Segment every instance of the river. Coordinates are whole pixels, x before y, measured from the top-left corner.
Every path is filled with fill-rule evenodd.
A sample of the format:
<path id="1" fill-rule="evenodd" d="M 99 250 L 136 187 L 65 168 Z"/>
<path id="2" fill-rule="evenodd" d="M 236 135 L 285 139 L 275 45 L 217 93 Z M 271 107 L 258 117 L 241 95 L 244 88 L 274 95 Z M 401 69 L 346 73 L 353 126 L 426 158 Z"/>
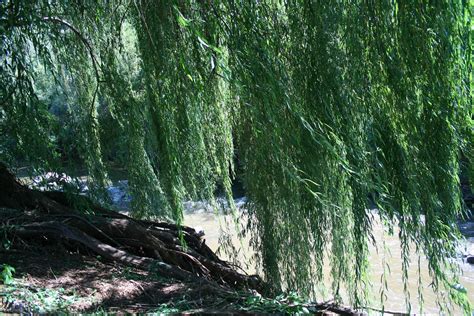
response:
<path id="1" fill-rule="evenodd" d="M 370 246 L 370 273 L 373 286 L 371 307 L 380 309 L 380 280 L 384 271 L 382 262 L 384 258 L 390 267 L 390 273 L 386 276 L 388 290 L 386 294 L 388 298 L 384 304 L 385 309 L 389 311 L 406 312 L 407 310 L 402 279 L 402 262 L 400 252 L 400 241 L 398 237 L 398 231 L 395 230 L 393 235 L 389 236 L 385 232 L 382 225 L 375 214 L 375 219 L 373 227 L 373 232 L 378 250 L 374 246 Z M 217 217 L 204 203 L 196 202 L 185 202 L 186 212 L 184 218 L 185 225 L 202 229 L 205 233 L 206 244 L 213 250 L 218 250 L 219 228 L 223 222 L 233 222 L 230 215 Z M 466 240 L 460 250 L 460 257 L 455 259 L 460 265 L 461 271 L 460 284 L 466 289 L 470 301 L 474 304 L 474 265 L 469 264 L 462 258 L 462 254 L 474 254 L 474 237 Z M 432 314 L 439 314 L 440 310 L 436 304 L 436 296 L 429 286 L 430 282 L 427 259 L 421 255 L 420 262 L 423 291 L 423 313 Z M 409 278 L 408 289 L 411 295 L 409 302 L 414 313 L 419 311 L 418 293 L 418 257 L 413 251 L 410 256 L 413 263 L 408 270 Z M 240 242 L 235 232 L 234 225 L 229 225 L 230 231 L 234 245 L 240 250 L 239 258 L 243 267 L 247 266 L 246 272 L 250 274 L 255 273 L 255 265 L 248 260 L 252 255 L 252 249 L 248 246 L 249 240 L 245 239 Z M 239 207 L 244 207 L 243 198 L 235 201 Z M 391 254 L 382 252 L 383 242 Z M 462 314 L 461 309 L 454 309 L 454 315 Z M 324 271 L 325 275 L 329 275 L 329 268 L 326 264 Z M 327 295 L 324 299 L 331 299 Z"/>

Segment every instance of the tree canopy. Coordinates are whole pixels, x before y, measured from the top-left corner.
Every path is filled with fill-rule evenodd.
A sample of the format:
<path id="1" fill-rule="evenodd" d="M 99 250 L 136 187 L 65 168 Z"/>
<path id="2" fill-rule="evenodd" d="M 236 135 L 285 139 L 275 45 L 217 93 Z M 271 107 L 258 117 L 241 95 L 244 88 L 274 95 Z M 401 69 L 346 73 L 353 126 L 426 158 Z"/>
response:
<path id="1" fill-rule="evenodd" d="M 158 216 L 182 222 L 182 201 L 188 198 L 215 201 L 216 190 L 222 190 L 232 206 L 231 180 L 239 174 L 249 199 L 247 228 L 261 261 L 265 279 L 277 287 L 296 289 L 304 294 L 315 293 L 317 283 L 324 282 L 322 270 L 325 259 L 330 261 L 333 280 L 331 287 L 336 298 L 345 287 L 354 306 L 363 306 L 367 290 L 368 253 L 374 216 L 368 204 L 375 203 L 378 214 L 389 233 L 397 226 L 402 244 L 403 282 L 407 283 L 410 247 L 429 258 L 429 267 L 442 307 L 449 299 L 466 306 L 466 295 L 456 290 L 456 265 L 451 262 L 459 235 L 455 221 L 464 213 L 459 187 L 460 160 L 473 160 L 472 1 L 330 1 L 153 1 L 149 0 L 77 1 L 29 1 L 9 0 L 0 2 L 1 69 L 0 76 L 0 159 L 14 165 L 18 158 L 41 169 L 67 170 L 64 151 L 75 150 L 86 165 L 97 195 L 107 183 L 107 164 L 103 149 L 110 145 L 100 134 L 107 128 L 119 134 L 130 181 L 134 217 Z M 64 122 L 51 113 L 54 101 L 67 104 Z M 63 135 L 65 125 L 75 132 L 68 136 Z"/>

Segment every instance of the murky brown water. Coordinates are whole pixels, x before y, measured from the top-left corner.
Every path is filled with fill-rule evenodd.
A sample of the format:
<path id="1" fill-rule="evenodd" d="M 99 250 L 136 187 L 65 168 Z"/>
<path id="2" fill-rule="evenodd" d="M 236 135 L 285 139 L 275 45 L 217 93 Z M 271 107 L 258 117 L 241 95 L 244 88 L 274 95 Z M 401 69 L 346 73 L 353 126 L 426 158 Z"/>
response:
<path id="1" fill-rule="evenodd" d="M 407 310 L 402 279 L 402 261 L 400 258 L 400 242 L 397 231 L 391 237 L 384 233 L 383 226 L 379 223 L 374 223 L 374 235 L 376 238 L 378 251 L 372 246 L 370 260 L 371 281 L 373 285 L 373 302 L 371 306 L 376 308 L 380 308 L 380 280 L 383 273 L 383 258 L 390 265 L 390 272 L 387 276 L 388 291 L 386 291 L 387 299 L 384 305 L 386 310 L 393 311 L 403 312 Z M 214 250 L 218 248 L 219 228 L 219 221 L 223 222 L 225 218 L 218 219 L 214 214 L 202 210 L 185 214 L 185 225 L 203 228 L 205 235 L 206 243 Z M 430 282 L 426 258 L 421 257 L 420 262 L 424 302 L 423 309 L 423 313 L 430 314 L 439 314 L 440 312 L 436 304 L 436 296 L 429 286 Z M 418 295 L 418 256 L 412 253 L 411 258 L 413 263 L 410 267 L 409 272 L 409 281 L 408 288 L 411 294 L 410 303 L 412 307 L 412 312 L 419 312 Z M 470 301 L 474 304 L 474 266 L 463 262 L 460 258 L 459 261 L 463 274 L 460 279 L 460 283 L 467 291 Z M 248 245 L 248 240 L 244 240 L 243 243 L 242 251 L 247 257 L 251 257 L 252 251 Z M 474 253 L 474 240 L 472 239 L 466 243 L 466 247 L 471 249 L 466 251 Z M 236 247 L 240 247 L 240 242 L 233 229 L 233 240 Z M 250 265 L 247 273 L 254 273 L 255 269 Z M 462 314 L 461 310 L 457 309 L 453 312 L 456 316 Z M 383 252 L 383 239 L 385 242 L 386 253 Z M 329 274 L 329 267 L 325 267 L 325 273 Z"/>

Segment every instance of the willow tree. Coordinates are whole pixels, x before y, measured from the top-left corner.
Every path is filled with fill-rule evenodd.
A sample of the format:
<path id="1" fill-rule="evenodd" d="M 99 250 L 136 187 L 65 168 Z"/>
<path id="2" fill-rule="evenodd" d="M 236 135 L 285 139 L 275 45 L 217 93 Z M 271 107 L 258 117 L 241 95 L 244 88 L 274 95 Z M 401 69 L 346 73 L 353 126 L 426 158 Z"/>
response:
<path id="1" fill-rule="evenodd" d="M 164 217 L 180 223 L 183 216 L 182 199 L 206 199 L 215 204 L 215 190 L 221 187 L 232 207 L 231 181 L 238 169 L 249 199 L 247 228 L 261 261 L 264 278 L 278 289 L 295 289 L 308 296 L 323 280 L 322 270 L 327 249 L 333 282 L 331 288 L 338 299 L 343 288 L 348 289 L 353 305 L 364 306 L 367 290 L 368 248 L 372 240 L 373 212 L 369 210 L 369 202 L 376 203 L 378 215 L 389 232 L 398 226 L 403 260 L 403 282 L 407 284 L 410 248 L 428 257 L 433 289 L 438 293 L 441 307 L 450 299 L 467 308 L 466 296 L 456 289 L 457 267 L 450 262 L 459 236 L 455 221 L 464 213 L 459 188 L 460 155 L 473 159 L 471 6 L 465 1 L 339 1 L 331 3 L 324 1 L 156 1 L 138 0 L 129 2 L 59 1 L 40 3 L 9 1 L 1 3 L 2 57 L 2 130 L 14 143 L 0 152 L 5 162 L 19 152 L 30 163 L 41 168 L 61 168 L 51 127 L 54 120 L 45 110 L 36 79 L 38 70 L 53 74 L 56 84 L 72 99 L 71 117 L 77 121 L 82 157 L 98 190 L 105 185 L 108 176 L 101 155 L 99 102 L 105 102 L 127 140 L 128 152 L 127 166 L 133 198 L 134 217 Z"/>

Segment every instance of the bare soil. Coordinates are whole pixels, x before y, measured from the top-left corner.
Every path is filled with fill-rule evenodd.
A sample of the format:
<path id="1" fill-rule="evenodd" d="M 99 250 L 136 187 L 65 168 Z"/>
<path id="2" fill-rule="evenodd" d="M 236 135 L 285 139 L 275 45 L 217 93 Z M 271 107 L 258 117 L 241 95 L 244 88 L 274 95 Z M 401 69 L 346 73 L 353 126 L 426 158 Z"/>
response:
<path id="1" fill-rule="evenodd" d="M 67 312 L 94 312 L 101 311 L 127 313 L 141 313 L 157 311 L 168 311 L 163 307 L 167 307 L 169 312 L 177 311 L 198 314 L 216 311 L 220 313 L 231 314 L 235 313 L 242 314 L 242 311 L 236 312 L 234 306 L 239 303 L 239 296 L 238 292 L 225 294 L 217 293 L 204 284 L 197 282 L 185 282 L 159 276 L 136 268 L 123 266 L 114 262 L 108 262 L 99 257 L 93 257 L 75 252 L 70 252 L 63 249 L 58 251 L 56 246 L 47 247 L 18 249 L 0 252 L 1 261 L 15 267 L 16 286 L 20 289 L 27 288 L 34 292 L 41 289 L 60 290 L 65 295 L 74 295 L 77 299 L 71 304 L 67 306 Z M 4 299 L 0 312 L 18 313 L 27 311 L 31 306 L 27 306 L 28 302 L 18 302 L 9 305 Z M 49 311 L 54 313 L 60 311 Z"/>

